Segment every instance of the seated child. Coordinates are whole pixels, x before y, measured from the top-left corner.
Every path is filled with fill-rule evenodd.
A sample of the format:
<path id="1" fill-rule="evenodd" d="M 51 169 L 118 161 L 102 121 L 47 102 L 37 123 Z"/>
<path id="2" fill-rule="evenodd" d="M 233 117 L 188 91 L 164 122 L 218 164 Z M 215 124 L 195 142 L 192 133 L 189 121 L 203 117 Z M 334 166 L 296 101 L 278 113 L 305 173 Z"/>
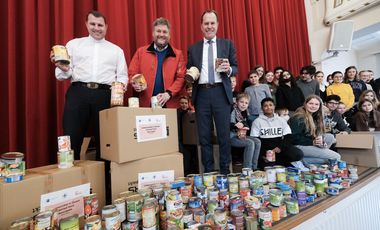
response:
<path id="1" fill-rule="evenodd" d="M 260 153 L 259 162 L 260 168 L 264 168 L 265 166 L 279 164 L 284 166 L 288 166 L 292 165 L 304 171 L 308 171 L 300 161 L 303 157 L 302 151 L 291 144 L 291 130 L 285 119 L 281 118 L 274 112 L 275 108 L 274 101 L 272 98 L 264 98 L 261 102 L 261 107 L 263 111 L 263 114 L 260 114 L 258 118 L 253 122 L 251 130 L 251 136 L 258 137 L 262 143 Z M 272 151 L 275 155 L 275 161 L 270 163 L 266 157 L 266 151 Z"/>
<path id="2" fill-rule="evenodd" d="M 287 121 L 288 121 L 290 117 L 289 114 L 289 110 L 286 108 L 285 107 L 279 108 L 276 107 L 275 112 L 276 112 L 278 116 L 283 118 Z"/>
<path id="3" fill-rule="evenodd" d="M 230 119 L 231 129 L 230 135 L 231 139 L 231 146 L 236 147 L 244 147 L 244 158 L 243 167 L 248 168 L 257 169 L 257 166 L 260 149 L 260 141 L 258 138 L 247 136 L 247 132 L 250 130 L 248 124 L 248 112 L 247 110 L 249 103 L 250 98 L 248 94 L 244 93 L 239 93 L 236 98 L 236 104 L 234 104 L 231 114 L 231 121 Z"/>

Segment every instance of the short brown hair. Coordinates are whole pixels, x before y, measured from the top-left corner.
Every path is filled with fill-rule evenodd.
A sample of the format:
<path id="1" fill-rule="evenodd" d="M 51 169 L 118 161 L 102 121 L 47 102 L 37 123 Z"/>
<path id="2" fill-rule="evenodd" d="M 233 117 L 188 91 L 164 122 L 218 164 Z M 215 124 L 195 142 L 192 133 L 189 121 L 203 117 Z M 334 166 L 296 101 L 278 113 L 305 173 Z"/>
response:
<path id="1" fill-rule="evenodd" d="M 236 97 L 236 102 L 243 98 L 249 99 L 247 100 L 250 101 L 250 95 L 246 93 L 239 93 Z"/>
<path id="2" fill-rule="evenodd" d="M 97 18 L 101 17 L 102 18 L 104 19 L 105 24 L 107 24 L 107 22 L 106 18 L 103 14 L 98 11 L 93 10 L 89 12 L 88 13 L 86 16 L 86 22 L 88 21 L 88 17 L 90 14 Z"/>
<path id="3" fill-rule="evenodd" d="M 202 15 L 201 18 L 201 25 L 203 22 L 203 18 L 205 14 L 210 13 L 214 13 L 216 17 L 218 23 L 218 15 L 216 11 L 211 9 L 207 9 L 209 10 L 205 10 Z"/>
<path id="4" fill-rule="evenodd" d="M 156 19 L 153 23 L 153 28 L 159 25 L 163 25 L 167 26 L 170 31 L 170 24 L 168 20 L 169 19 L 167 19 L 163 17 L 160 17 Z"/>

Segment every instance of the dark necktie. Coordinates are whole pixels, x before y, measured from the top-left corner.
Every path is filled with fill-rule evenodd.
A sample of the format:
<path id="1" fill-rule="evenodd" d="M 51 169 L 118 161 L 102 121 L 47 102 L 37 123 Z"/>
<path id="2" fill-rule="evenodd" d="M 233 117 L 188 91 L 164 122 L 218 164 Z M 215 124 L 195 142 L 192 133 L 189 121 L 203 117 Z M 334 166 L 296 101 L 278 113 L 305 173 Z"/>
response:
<path id="1" fill-rule="evenodd" d="M 213 84 L 215 83 L 214 66 L 213 48 L 213 42 L 212 40 L 208 40 L 209 47 L 208 48 L 208 80 L 209 84 Z"/>

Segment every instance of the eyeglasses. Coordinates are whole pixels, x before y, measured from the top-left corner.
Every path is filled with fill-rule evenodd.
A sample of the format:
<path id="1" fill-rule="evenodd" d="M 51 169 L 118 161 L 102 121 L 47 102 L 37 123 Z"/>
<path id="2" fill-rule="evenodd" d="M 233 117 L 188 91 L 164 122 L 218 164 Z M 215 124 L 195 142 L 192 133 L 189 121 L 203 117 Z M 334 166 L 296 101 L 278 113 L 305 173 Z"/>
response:
<path id="1" fill-rule="evenodd" d="M 336 102 L 328 101 L 330 102 L 326 102 L 329 104 L 338 105 L 340 103 Z"/>

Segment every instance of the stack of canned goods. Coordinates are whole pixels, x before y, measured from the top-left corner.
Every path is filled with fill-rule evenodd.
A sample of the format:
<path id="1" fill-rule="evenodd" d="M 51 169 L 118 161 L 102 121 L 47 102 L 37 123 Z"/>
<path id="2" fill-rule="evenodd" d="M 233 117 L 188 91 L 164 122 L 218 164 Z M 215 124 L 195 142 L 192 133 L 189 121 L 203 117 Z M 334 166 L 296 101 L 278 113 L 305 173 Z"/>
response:
<path id="1" fill-rule="evenodd" d="M 3 177 L 5 183 L 11 183 L 21 181 L 25 175 L 25 161 L 23 160 L 24 156 L 24 154 L 19 152 L 9 152 L 1 155 L 0 164 L 0 178 Z"/>
<path id="2" fill-rule="evenodd" d="M 270 229 L 273 224 L 290 215 L 297 215 L 301 207 L 313 202 L 318 196 L 337 195 L 340 189 L 349 187 L 351 183 L 349 172 L 357 173 L 356 167 L 351 166 L 347 169 L 345 162 L 339 161 L 330 161 L 330 165 L 323 165 L 319 167 L 312 166 L 310 172 L 301 173 L 297 168 L 277 166 L 265 168 L 265 171 L 254 171 L 243 168 L 243 173 L 233 173 L 226 176 L 217 173 L 193 174 L 180 178 L 170 184 L 156 184 L 148 188 L 141 189 L 136 192 L 121 192 L 118 199 L 114 200 L 113 205 L 104 206 L 99 217 L 96 196 L 92 195 L 85 197 L 84 201 L 85 209 L 85 229 L 92 230 L 101 228 L 107 230 L 122 229 L 126 230 L 133 229 L 153 230 L 158 229 L 249 229 Z M 53 220 L 47 218 L 53 215 L 49 213 L 43 213 L 35 217 L 40 226 L 48 223 L 52 226 Z M 76 226 L 76 217 L 65 219 L 67 226 Z M 26 220 L 14 224 L 21 225 L 28 225 Z"/>
<path id="3" fill-rule="evenodd" d="M 64 169 L 66 168 L 70 168 L 73 166 L 74 156 L 74 152 L 71 148 L 71 145 L 70 136 L 59 136 L 58 139 L 58 150 L 57 154 L 58 164 L 58 168 Z"/>

